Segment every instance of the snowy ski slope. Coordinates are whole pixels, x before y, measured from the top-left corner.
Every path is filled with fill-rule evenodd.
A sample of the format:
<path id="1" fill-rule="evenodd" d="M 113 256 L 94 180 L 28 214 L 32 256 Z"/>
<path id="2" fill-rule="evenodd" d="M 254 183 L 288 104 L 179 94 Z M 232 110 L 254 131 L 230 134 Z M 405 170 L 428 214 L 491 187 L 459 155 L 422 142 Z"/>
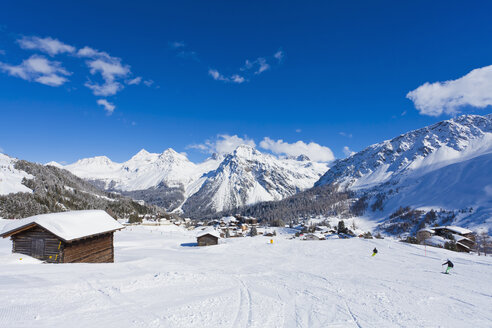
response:
<path id="1" fill-rule="evenodd" d="M 10 240 L 0 240 L 0 327 L 265 327 L 492 327 L 492 258 L 456 253 L 428 247 L 426 257 L 423 247 L 389 240 L 334 239 L 323 241 L 288 240 L 286 235 L 274 236 L 274 244 L 268 244 L 269 238 L 263 237 L 229 239 L 216 246 L 200 248 L 188 246 L 194 242 L 194 233 L 171 227 L 134 227 L 115 234 L 116 264 L 68 264 L 64 265 L 42 264 L 18 254 L 10 254 Z M 455 263 L 455 270 L 449 275 L 442 274 L 441 265 L 448 257 Z M 370 256 L 375 246 L 380 252 L 374 257 Z"/>

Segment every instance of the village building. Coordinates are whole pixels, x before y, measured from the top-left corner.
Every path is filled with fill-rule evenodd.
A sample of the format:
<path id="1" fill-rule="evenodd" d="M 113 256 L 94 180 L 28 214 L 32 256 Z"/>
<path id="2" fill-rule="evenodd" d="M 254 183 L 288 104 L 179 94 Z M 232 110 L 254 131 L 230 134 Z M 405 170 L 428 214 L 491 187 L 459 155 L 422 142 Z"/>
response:
<path id="1" fill-rule="evenodd" d="M 474 232 L 468 229 L 456 226 L 441 226 L 439 227 L 434 227 L 431 229 L 428 228 L 419 230 L 416 235 L 418 243 L 427 245 L 440 247 L 444 247 L 446 242 L 455 241 L 457 250 L 463 252 L 470 252 L 476 245 Z"/>
<path id="2" fill-rule="evenodd" d="M 197 242 L 198 246 L 206 246 L 217 245 L 220 237 L 219 233 L 216 231 L 204 231 L 198 235 L 197 238 Z"/>
<path id="3" fill-rule="evenodd" d="M 4 238 L 10 237 L 12 241 L 12 252 L 24 254 L 51 263 L 101 263 L 114 262 L 113 233 L 124 227 L 103 210 L 85 210 L 46 214 L 39 215 L 13 221 L 5 226 L 0 236 Z"/>
<path id="4" fill-rule="evenodd" d="M 324 235 L 317 233 L 308 233 L 303 236 L 302 240 L 324 240 L 326 239 Z"/>

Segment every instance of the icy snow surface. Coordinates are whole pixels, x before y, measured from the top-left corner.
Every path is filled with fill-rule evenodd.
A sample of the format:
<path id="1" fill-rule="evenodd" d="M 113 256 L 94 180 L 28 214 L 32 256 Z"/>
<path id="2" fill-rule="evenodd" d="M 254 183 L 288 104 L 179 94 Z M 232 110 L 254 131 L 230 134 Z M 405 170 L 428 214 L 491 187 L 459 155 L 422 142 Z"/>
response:
<path id="1" fill-rule="evenodd" d="M 115 234 L 115 264 L 29 264 L 24 255 L 10 254 L 11 244 L 8 239 L 0 239 L 0 327 L 217 327 L 364 327 L 492 327 L 492 257 L 481 257 L 427 247 L 427 257 L 423 246 L 405 244 L 391 240 L 331 239 L 324 241 L 287 240 L 288 235 L 279 233 L 277 237 L 254 237 L 222 239 L 220 245 L 207 247 L 189 247 L 196 241 L 195 232 L 166 227 L 130 227 Z M 456 266 L 449 276 L 442 274 L 442 265 L 448 257 Z M 375 246 L 379 251 L 375 257 L 370 257 Z"/>
<path id="2" fill-rule="evenodd" d="M 123 228 L 123 226 L 115 220 L 108 214 L 104 211 L 100 210 L 84 210 L 82 211 L 74 211 L 45 214 L 39 215 L 17 220 L 11 220 L 3 229 L 0 233 L 4 233 L 34 223 L 39 225 L 66 241 L 69 241 L 83 237 L 115 230 Z"/>

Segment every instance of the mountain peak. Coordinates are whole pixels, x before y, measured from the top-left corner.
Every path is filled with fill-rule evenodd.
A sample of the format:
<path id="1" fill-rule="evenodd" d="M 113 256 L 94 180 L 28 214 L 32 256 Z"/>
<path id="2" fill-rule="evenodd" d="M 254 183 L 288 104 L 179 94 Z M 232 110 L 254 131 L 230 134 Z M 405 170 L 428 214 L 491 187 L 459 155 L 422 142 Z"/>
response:
<path id="1" fill-rule="evenodd" d="M 84 163 L 111 163 L 112 161 L 106 156 L 94 156 L 96 157 L 82 159 L 77 162 Z"/>
<path id="2" fill-rule="evenodd" d="M 64 168 L 62 167 L 64 166 L 59 163 L 55 161 L 51 161 L 47 163 L 46 162 L 45 166 L 53 166 L 59 168 Z"/>
<path id="3" fill-rule="evenodd" d="M 139 158 L 146 157 L 151 154 L 143 148 L 139 151 L 139 152 L 132 157 L 133 158 Z"/>
<path id="4" fill-rule="evenodd" d="M 183 155 L 177 152 L 172 148 L 168 148 L 162 152 L 162 155 L 170 156 L 174 156 L 181 155 L 181 156 Z"/>
<path id="5" fill-rule="evenodd" d="M 234 150 L 232 154 L 233 156 L 242 157 L 246 157 L 248 158 L 254 155 L 260 155 L 261 153 L 252 146 L 244 144 L 243 144 L 241 145 L 240 145 Z"/>
<path id="6" fill-rule="evenodd" d="M 310 161 L 310 158 L 306 155 L 302 154 L 296 157 L 297 162 L 298 161 Z"/>

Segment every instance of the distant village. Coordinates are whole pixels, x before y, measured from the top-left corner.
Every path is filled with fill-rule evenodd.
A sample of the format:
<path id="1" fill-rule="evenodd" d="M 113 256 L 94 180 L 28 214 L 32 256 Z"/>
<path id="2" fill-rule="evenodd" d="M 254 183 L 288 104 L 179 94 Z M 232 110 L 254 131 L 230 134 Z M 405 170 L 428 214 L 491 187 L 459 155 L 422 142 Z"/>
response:
<path id="1" fill-rule="evenodd" d="M 172 215 L 162 216 L 147 214 L 116 220 L 105 211 L 99 210 L 84 210 L 44 214 L 11 221 L 0 234 L 4 238 L 10 237 L 12 241 L 12 252 L 25 254 L 44 261 L 54 263 L 73 263 L 77 262 L 104 263 L 114 261 L 113 235 L 115 231 L 134 226 L 178 226 L 193 232 L 197 242 L 186 246 L 210 246 L 219 244 L 219 239 L 230 238 L 238 238 L 259 236 L 270 237 L 269 242 L 273 243 L 278 232 L 288 239 L 298 239 L 306 241 L 318 241 L 330 239 L 362 238 L 369 239 L 384 239 L 380 233 L 372 234 L 359 228 L 353 218 L 347 227 L 345 221 L 336 219 L 336 225 L 332 226 L 331 220 L 320 218 L 307 219 L 281 227 L 274 227 L 262 224 L 257 218 L 238 215 L 223 217 L 219 219 L 203 221 L 193 220 Z M 408 236 L 400 241 L 411 243 L 442 248 L 459 252 L 476 252 L 480 255 L 490 254 L 491 248 L 490 238 L 486 233 L 477 234 L 470 230 L 456 226 L 436 226 L 432 228 L 419 229 L 415 237 Z"/>
<path id="2" fill-rule="evenodd" d="M 181 226 L 191 231 L 197 231 L 197 246 L 206 246 L 218 244 L 219 238 L 237 238 L 251 236 L 260 236 L 271 237 L 276 236 L 278 227 L 273 227 L 262 223 L 257 218 L 239 215 L 229 216 L 218 219 L 203 221 L 193 220 L 189 218 L 173 217 L 164 218 L 151 214 L 139 215 L 138 222 L 124 221 L 123 225 L 140 225 L 149 226 L 172 225 Z M 437 226 L 432 228 L 425 228 L 418 231 L 415 236 L 406 236 L 400 241 L 410 243 L 442 248 L 459 252 L 474 252 L 485 255 L 492 253 L 492 244 L 487 234 L 478 234 L 468 229 L 456 226 Z M 351 238 L 355 237 L 369 239 L 375 238 L 380 239 L 385 239 L 379 232 L 373 235 L 368 231 L 363 231 L 356 225 L 354 220 L 347 220 L 352 222 L 349 226 L 345 226 L 345 221 L 340 219 L 334 227 L 326 220 L 303 219 L 297 224 L 290 224 L 280 228 L 288 229 L 292 239 L 297 238 L 301 240 L 323 240 L 337 238 Z"/>

